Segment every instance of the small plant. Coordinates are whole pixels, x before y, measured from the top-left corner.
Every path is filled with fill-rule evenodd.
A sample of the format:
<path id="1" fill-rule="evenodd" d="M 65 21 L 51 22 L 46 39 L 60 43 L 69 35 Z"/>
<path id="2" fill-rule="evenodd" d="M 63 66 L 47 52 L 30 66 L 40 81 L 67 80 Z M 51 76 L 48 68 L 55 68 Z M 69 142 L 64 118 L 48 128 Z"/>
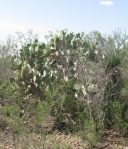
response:
<path id="1" fill-rule="evenodd" d="M 20 114 L 20 108 L 16 107 L 18 106 L 7 105 L 3 107 L 5 108 L 3 109 L 6 116 L 9 122 L 9 126 L 12 130 L 14 133 L 20 133 L 21 129 L 21 125 Z"/>

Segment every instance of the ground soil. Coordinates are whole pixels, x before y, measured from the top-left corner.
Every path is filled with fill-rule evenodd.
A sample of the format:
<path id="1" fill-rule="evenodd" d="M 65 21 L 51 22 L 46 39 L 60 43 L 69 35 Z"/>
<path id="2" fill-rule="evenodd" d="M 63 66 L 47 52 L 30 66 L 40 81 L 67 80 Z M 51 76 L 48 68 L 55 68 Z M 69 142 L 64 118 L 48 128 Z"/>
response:
<path id="1" fill-rule="evenodd" d="M 53 134 L 52 134 L 45 136 L 39 137 L 41 136 L 34 133 L 28 134 L 27 134 L 23 136 L 16 136 L 12 135 L 9 131 L 5 130 L 5 131 L 0 133 L 0 149 L 60 149 L 82 149 L 128 149 L 128 138 L 127 134 L 123 133 L 120 132 L 120 133 L 113 130 L 107 131 L 106 132 L 99 143 L 93 146 L 89 145 L 88 141 L 83 140 L 79 137 L 75 135 L 73 135 L 69 133 L 68 134 L 56 132 Z M 65 147 L 66 145 L 67 147 L 67 148 Z M 70 145 L 70 148 L 69 147 Z"/>

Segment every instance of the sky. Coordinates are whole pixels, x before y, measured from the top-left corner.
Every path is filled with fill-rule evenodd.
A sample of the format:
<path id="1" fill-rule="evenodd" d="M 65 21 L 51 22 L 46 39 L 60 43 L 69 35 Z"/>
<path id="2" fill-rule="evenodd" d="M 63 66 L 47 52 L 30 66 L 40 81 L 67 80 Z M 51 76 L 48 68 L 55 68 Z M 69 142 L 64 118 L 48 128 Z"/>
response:
<path id="1" fill-rule="evenodd" d="M 97 30 L 103 33 L 110 33 L 115 30 L 119 28 L 123 30 L 128 30 L 128 10 L 127 12 L 128 4 L 128 0 L 0 0 L 0 39 L 3 38 L 7 37 L 8 34 L 12 34 L 16 32 L 16 31 L 20 31 L 25 32 L 29 30 L 33 30 L 40 35 L 44 35 L 48 34 L 48 31 L 53 31 L 67 28 L 68 30 L 76 32 L 89 32 L 95 30 Z"/>

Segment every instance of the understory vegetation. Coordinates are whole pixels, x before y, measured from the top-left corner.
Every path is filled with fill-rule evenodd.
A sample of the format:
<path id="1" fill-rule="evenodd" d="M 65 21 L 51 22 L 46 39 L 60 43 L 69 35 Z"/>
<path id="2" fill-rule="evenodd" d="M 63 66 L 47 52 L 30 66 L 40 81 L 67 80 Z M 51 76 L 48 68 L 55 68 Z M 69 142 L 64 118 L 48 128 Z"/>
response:
<path id="1" fill-rule="evenodd" d="M 75 134 L 88 141 L 91 145 L 95 145 L 101 138 L 106 130 L 113 129 L 122 132 L 128 132 L 128 35 L 119 30 L 110 35 L 102 35 L 98 30 L 87 34 L 70 32 L 67 30 L 60 30 L 62 31 L 53 32 L 46 36 L 43 42 L 39 41 L 37 36 L 34 35 L 29 32 L 28 36 L 20 33 L 15 41 L 10 39 L 5 43 L 0 45 L 0 131 L 8 130 L 16 137 L 22 134 L 36 133 L 42 136 L 42 139 L 46 139 L 46 135 L 51 134 L 56 131 Z"/>

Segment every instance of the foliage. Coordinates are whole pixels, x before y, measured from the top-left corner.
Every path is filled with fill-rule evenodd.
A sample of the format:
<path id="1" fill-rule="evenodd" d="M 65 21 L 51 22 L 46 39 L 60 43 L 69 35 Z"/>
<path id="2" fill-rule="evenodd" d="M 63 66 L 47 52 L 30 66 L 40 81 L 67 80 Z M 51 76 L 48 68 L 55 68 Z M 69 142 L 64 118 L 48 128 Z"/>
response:
<path id="1" fill-rule="evenodd" d="M 47 42 L 39 42 L 37 38 L 33 37 L 33 39 L 25 41 L 24 35 L 20 34 L 23 38 L 22 46 L 17 54 L 12 57 L 12 68 L 15 73 L 15 79 L 11 78 L 9 82 L 0 85 L 0 95 L 5 98 L 10 99 L 9 102 L 3 104 L 6 115 L 16 115 L 18 124 L 20 124 L 20 119 L 24 120 L 29 119 L 31 124 L 42 129 L 47 121 L 47 117 L 54 118 L 52 130 L 57 129 L 61 131 L 68 131 L 72 132 L 77 131 L 84 131 L 85 135 L 81 134 L 93 144 L 97 142 L 99 134 L 102 134 L 103 130 L 109 126 L 111 128 L 123 128 L 127 126 L 127 122 L 123 118 L 125 114 L 124 109 L 128 95 L 127 94 L 127 69 L 128 64 L 127 57 L 127 40 L 125 40 L 125 36 L 118 35 L 117 33 L 112 36 L 107 37 L 96 31 L 92 32 L 88 34 L 68 32 L 66 29 L 47 36 Z M 7 104 L 11 101 L 11 105 Z"/>

